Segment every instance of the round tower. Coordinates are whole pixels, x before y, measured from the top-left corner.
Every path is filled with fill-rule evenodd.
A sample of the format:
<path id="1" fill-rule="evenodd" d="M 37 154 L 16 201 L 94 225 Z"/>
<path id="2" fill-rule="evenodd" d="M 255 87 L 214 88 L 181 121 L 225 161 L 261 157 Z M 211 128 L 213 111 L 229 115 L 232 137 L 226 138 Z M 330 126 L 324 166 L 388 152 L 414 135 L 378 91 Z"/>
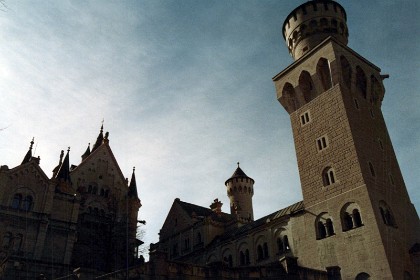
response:
<path id="1" fill-rule="evenodd" d="M 299 59 L 302 56 L 320 43 L 329 36 L 333 37 L 343 44 L 347 45 L 348 39 L 347 17 L 344 8 L 338 3 L 331 0 L 313 0 L 305 3 L 293 10 L 287 17 L 283 25 L 282 32 L 290 53 L 295 60 Z"/>
<path id="2" fill-rule="evenodd" d="M 254 186 L 254 180 L 246 175 L 243 170 L 239 166 L 239 161 L 238 163 L 238 167 L 230 178 L 226 180 L 225 185 L 227 189 L 227 194 L 230 200 L 231 214 L 236 214 L 241 220 L 248 221 L 254 221 L 252 201 L 252 197 L 254 193 L 253 184 Z"/>

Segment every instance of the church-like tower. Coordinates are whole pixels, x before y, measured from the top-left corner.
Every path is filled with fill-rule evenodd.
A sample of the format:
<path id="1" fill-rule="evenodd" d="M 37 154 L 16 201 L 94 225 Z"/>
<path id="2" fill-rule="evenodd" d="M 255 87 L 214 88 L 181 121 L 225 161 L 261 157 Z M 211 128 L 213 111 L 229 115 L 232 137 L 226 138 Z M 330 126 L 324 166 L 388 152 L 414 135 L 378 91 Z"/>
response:
<path id="1" fill-rule="evenodd" d="M 243 170 L 239 166 L 239 161 L 238 163 L 238 167 L 230 178 L 226 180 L 225 185 L 227 189 L 227 194 L 230 200 L 230 204 L 231 214 L 236 214 L 239 219 L 243 221 L 253 221 L 254 219 L 252 201 L 252 197 L 254 193 L 254 180 L 246 175 Z"/>
<path id="2" fill-rule="evenodd" d="M 341 270 L 343 279 L 399 279 L 419 279 L 418 262 L 418 248 L 420 241 L 420 225 L 418 216 L 409 198 L 381 110 L 384 93 L 383 79 L 388 75 L 382 75 L 380 69 L 347 46 L 348 31 L 346 22 L 347 16 L 343 6 L 333 1 L 307 1 L 291 12 L 284 22 L 283 33 L 288 48 L 295 62 L 273 78 L 278 100 L 290 115 L 306 214 L 300 225 L 308 233 L 298 233 L 303 243 L 315 240 L 316 246 L 305 254 L 298 255 L 302 265 L 322 269 L 329 267 Z"/>

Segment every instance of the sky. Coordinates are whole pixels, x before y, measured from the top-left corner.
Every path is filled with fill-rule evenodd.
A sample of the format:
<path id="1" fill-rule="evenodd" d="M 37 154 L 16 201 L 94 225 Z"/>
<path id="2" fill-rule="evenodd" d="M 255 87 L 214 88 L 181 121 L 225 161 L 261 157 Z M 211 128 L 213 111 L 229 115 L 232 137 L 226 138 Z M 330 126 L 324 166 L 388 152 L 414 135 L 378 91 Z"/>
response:
<path id="1" fill-rule="evenodd" d="M 89 142 L 94 144 L 103 120 L 105 131 L 109 131 L 110 145 L 124 175 L 129 178 L 135 165 L 138 190 L 142 205 L 138 217 L 148 223 L 142 227 L 145 245 L 159 241 L 158 233 L 175 198 L 206 207 L 217 197 L 224 203 L 223 210 L 229 213 L 229 204 L 224 183 L 234 172 L 238 161 L 246 174 L 255 180 L 254 215 L 257 219 L 298 201 L 302 198 L 289 116 L 277 100 L 272 77 L 293 62 L 284 43 L 281 30 L 283 21 L 292 10 L 305 1 L 267 0 L 200 0 L 78 1 L 37 1 L 8 0 L 0 12 L 0 163 L 11 168 L 19 165 L 28 149 L 30 140 L 35 137 L 34 154 L 41 157 L 41 167 L 49 177 L 59 160 L 60 151 L 70 146 L 70 163 L 77 165 Z M 420 2 L 416 0 L 339 1 L 347 11 L 349 32 L 349 46 L 391 76 L 384 81 L 386 91 L 382 109 L 412 203 L 420 211 L 420 160 L 420 100 L 418 91 L 420 82 L 420 22 L 418 18 Z"/>

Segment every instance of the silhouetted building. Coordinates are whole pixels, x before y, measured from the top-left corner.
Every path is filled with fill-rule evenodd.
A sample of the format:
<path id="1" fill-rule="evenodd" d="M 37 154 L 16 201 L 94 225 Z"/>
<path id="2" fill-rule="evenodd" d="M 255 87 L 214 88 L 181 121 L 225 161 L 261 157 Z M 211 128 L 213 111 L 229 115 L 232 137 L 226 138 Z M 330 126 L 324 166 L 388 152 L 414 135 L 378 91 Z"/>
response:
<path id="1" fill-rule="evenodd" d="M 137 260 L 137 249 L 142 241 L 136 239 L 138 210 L 142 206 L 138 197 L 134 169 L 130 183 L 123 175 L 109 145 L 108 132 L 104 137 L 102 128 L 92 149 L 88 148 L 82 156 L 82 162 L 77 166 L 69 164 L 69 149 L 64 157 L 64 150 L 50 179 L 39 166 L 40 159 L 32 156 L 33 139 L 28 151 L 20 165 L 10 169 L 4 165 L 0 167 L 0 236 L 2 237 L 0 251 L 0 279 L 34 279 L 42 273 L 48 280 L 70 274 L 78 267 L 84 272 L 85 279 L 134 265 Z"/>

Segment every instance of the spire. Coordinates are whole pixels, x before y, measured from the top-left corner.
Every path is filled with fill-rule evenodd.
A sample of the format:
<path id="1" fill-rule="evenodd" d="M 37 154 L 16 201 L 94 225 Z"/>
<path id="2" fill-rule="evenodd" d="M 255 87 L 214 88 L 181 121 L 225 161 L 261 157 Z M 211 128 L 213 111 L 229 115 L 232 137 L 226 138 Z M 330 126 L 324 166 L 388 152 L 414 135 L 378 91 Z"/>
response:
<path id="1" fill-rule="evenodd" d="M 32 158 L 32 150 L 34 142 L 34 138 L 33 137 L 31 143 L 30 141 L 30 146 L 28 151 L 25 156 L 21 164 L 23 164 L 29 162 Z"/>
<path id="2" fill-rule="evenodd" d="M 248 177 L 245 173 L 240 167 L 240 163 L 238 161 L 237 164 L 237 168 L 232 175 L 227 181 L 226 179 L 225 185 L 231 180 L 235 178 L 248 178 L 253 181 L 255 181 L 252 178 Z"/>
<path id="3" fill-rule="evenodd" d="M 70 171 L 69 156 L 70 146 L 67 151 L 67 153 L 63 161 L 62 162 L 63 150 L 60 156 L 60 166 L 55 176 L 56 179 L 60 179 L 66 182 L 71 182 L 70 175 Z"/>
<path id="4" fill-rule="evenodd" d="M 80 157 L 82 157 L 82 161 L 86 159 L 90 154 L 91 152 L 90 147 L 90 143 L 89 143 L 87 148 L 83 155 Z"/>
<path id="5" fill-rule="evenodd" d="M 91 152 L 92 152 L 98 148 L 102 143 L 104 138 L 103 133 L 103 122 L 101 126 L 100 132 L 94 145 Z"/>
<path id="6" fill-rule="evenodd" d="M 137 188 L 136 184 L 135 173 L 135 167 L 133 167 L 133 171 L 129 187 L 128 194 L 129 197 L 133 197 L 138 198 Z"/>

